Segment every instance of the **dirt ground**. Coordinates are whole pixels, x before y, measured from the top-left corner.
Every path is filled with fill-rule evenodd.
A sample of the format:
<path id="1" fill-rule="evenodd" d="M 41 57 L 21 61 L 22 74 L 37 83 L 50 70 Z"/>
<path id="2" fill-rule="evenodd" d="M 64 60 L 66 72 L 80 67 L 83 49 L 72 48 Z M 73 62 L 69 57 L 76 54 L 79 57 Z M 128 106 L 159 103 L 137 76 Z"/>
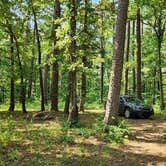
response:
<path id="1" fill-rule="evenodd" d="M 124 157 L 123 162 L 117 162 L 117 166 L 123 165 L 126 166 L 140 166 L 144 165 L 149 166 L 166 166 L 166 120 L 156 119 L 148 119 L 150 120 L 144 119 L 129 119 L 128 122 L 129 126 L 132 130 L 132 136 L 128 139 L 130 140 L 125 140 L 124 144 L 119 146 L 118 150 L 122 151 L 123 157 Z M 120 156 L 117 156 L 117 160 L 118 158 Z"/>

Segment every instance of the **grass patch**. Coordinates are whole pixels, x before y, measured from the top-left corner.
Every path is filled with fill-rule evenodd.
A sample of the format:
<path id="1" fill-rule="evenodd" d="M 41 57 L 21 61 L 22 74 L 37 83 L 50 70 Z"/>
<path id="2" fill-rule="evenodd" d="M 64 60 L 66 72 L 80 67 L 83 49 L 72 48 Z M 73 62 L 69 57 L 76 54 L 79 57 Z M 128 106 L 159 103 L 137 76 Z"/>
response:
<path id="1" fill-rule="evenodd" d="M 45 166 L 50 165 L 87 165 L 87 163 L 90 165 L 105 165 L 106 161 L 99 156 L 109 156 L 112 151 L 109 147 L 113 143 L 121 143 L 128 130 L 123 123 L 124 122 L 120 122 L 115 126 L 105 126 L 102 120 L 102 111 L 96 111 L 96 112 L 92 110 L 91 112 L 81 113 L 80 114 L 81 123 L 76 126 L 72 128 L 69 125 L 65 120 L 62 112 L 58 112 L 53 120 L 49 121 L 32 121 L 31 118 L 26 118 L 31 116 L 36 112 L 29 112 L 28 115 L 24 115 L 21 111 L 16 111 L 11 114 L 5 111 L 1 111 L 0 114 L 1 119 L 0 120 L 0 165 L 20 165 L 18 166 L 27 165 L 41 165 Z"/>

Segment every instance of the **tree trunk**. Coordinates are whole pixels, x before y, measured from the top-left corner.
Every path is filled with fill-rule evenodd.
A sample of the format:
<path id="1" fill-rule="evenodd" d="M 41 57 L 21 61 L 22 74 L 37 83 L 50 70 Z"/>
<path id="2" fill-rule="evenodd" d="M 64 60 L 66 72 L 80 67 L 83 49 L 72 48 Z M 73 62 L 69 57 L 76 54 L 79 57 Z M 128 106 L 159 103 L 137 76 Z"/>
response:
<path id="1" fill-rule="evenodd" d="M 83 111 L 84 113 L 84 107 L 86 95 L 86 72 L 83 71 L 81 77 L 81 87 L 80 102 L 79 111 Z M 88 8 L 87 10 L 88 6 L 88 0 L 85 0 L 85 7 L 84 22 L 84 33 L 86 34 L 88 30 L 87 24 L 88 24 L 87 20 L 88 12 Z M 87 56 L 86 58 L 87 54 L 86 49 L 85 47 L 84 50 L 84 56 L 82 57 L 82 61 L 85 68 L 87 65 Z M 83 44 L 86 48 L 87 47 L 87 42 L 86 40 Z"/>
<path id="2" fill-rule="evenodd" d="M 136 78 L 137 76 L 136 83 L 136 89 L 137 97 L 141 99 L 142 98 L 141 91 L 141 32 L 140 17 L 140 9 L 138 9 L 137 12 L 137 63 Z"/>
<path id="3" fill-rule="evenodd" d="M 130 20 L 128 23 L 128 30 L 127 37 L 126 52 L 126 61 L 124 62 L 128 63 L 129 58 L 129 54 L 130 42 Z M 128 93 L 128 73 L 129 69 L 127 65 L 125 72 L 124 87 L 124 94 L 127 95 Z"/>
<path id="4" fill-rule="evenodd" d="M 28 99 L 30 99 L 32 95 L 32 88 L 33 78 L 33 74 L 34 70 L 33 72 L 34 68 L 34 62 L 35 58 L 33 56 L 31 59 L 31 63 L 30 67 L 31 65 L 30 71 L 31 69 L 28 82 Z M 33 53 L 33 55 L 34 55 L 34 54 Z"/>
<path id="5" fill-rule="evenodd" d="M 101 62 L 101 66 L 100 75 L 101 76 L 100 83 L 100 97 L 101 103 L 103 103 L 104 89 L 104 62 Z M 101 45 L 100 52 L 101 53 L 101 57 L 104 61 L 105 53 L 105 45 L 104 36 L 103 32 L 104 34 L 104 29 L 102 28 L 102 33 L 100 41 Z M 103 19 L 104 15 L 102 13 L 102 19 L 101 17 L 102 21 L 102 25 L 103 27 L 104 22 L 103 24 L 104 20 Z"/>
<path id="6" fill-rule="evenodd" d="M 36 35 L 37 44 L 38 52 L 38 58 L 39 72 L 40 84 L 41 98 L 41 111 L 45 111 L 44 97 L 44 93 L 43 80 L 42 74 L 41 63 L 41 49 L 40 38 L 38 29 L 38 25 L 35 11 L 32 4 L 31 3 L 32 7 L 32 11 L 34 16 L 34 24 Z"/>
<path id="7" fill-rule="evenodd" d="M 84 108 L 86 93 L 86 74 L 84 71 L 81 76 L 81 89 L 80 100 L 80 104 L 79 111 L 83 111 L 84 113 Z M 87 63 L 87 59 L 85 56 L 82 61 L 83 61 L 85 67 L 86 61 Z"/>
<path id="8" fill-rule="evenodd" d="M 118 114 L 119 105 L 120 87 L 122 77 L 123 59 L 125 43 L 125 38 L 126 24 L 127 18 L 128 4 L 128 0 L 119 0 L 118 3 L 118 13 L 116 25 L 115 39 L 114 46 L 114 54 L 112 62 L 112 71 L 110 79 L 108 95 L 106 106 L 106 111 L 104 121 L 106 124 L 110 124 L 117 120 Z"/>
<path id="9" fill-rule="evenodd" d="M 71 78 L 71 72 L 69 72 L 68 77 L 68 85 L 67 90 L 65 103 L 64 114 L 67 118 L 69 114 L 70 101 L 71 95 L 71 80 L 70 82 Z"/>
<path id="10" fill-rule="evenodd" d="M 55 60 L 53 64 L 52 81 L 51 99 L 51 110 L 54 111 L 58 111 L 58 85 L 59 75 L 58 62 L 57 58 L 60 52 L 56 46 L 57 41 L 56 32 L 57 28 L 58 30 L 59 24 L 58 24 L 53 23 L 53 32 L 52 36 L 53 34 L 54 48 L 54 54 Z M 55 0 L 54 9 L 54 20 L 59 19 L 60 19 L 60 13 L 61 15 L 60 11 L 61 13 L 60 9 L 61 10 L 60 8 L 60 4 L 59 0 Z"/>
<path id="11" fill-rule="evenodd" d="M 18 59 L 18 63 L 20 71 L 20 75 L 21 83 L 20 82 L 21 92 L 20 97 L 22 105 L 22 109 L 23 113 L 24 113 L 28 112 L 26 110 L 26 104 L 25 106 L 26 98 L 26 93 L 25 89 L 26 91 L 25 87 L 24 76 L 23 67 L 21 62 L 20 53 L 19 46 L 16 36 L 14 36 L 14 38 L 16 43 L 17 55 Z"/>
<path id="12" fill-rule="evenodd" d="M 75 37 L 76 33 L 76 23 L 77 7 L 76 9 L 77 4 L 77 0 L 70 0 L 70 15 L 71 13 L 70 20 L 70 28 L 71 26 L 70 33 L 71 41 L 69 51 L 70 57 L 72 64 L 75 64 L 76 62 L 76 41 Z M 77 94 L 76 90 L 77 86 L 77 80 L 76 67 L 74 67 L 71 72 L 71 81 L 70 79 L 71 85 L 71 109 L 68 120 L 72 124 L 77 123 L 78 121 L 78 115 L 77 98 Z"/>
<path id="13" fill-rule="evenodd" d="M 33 77 L 34 70 L 34 66 L 35 56 L 35 47 L 34 49 L 35 43 L 35 30 L 34 28 L 33 42 L 32 55 L 31 62 L 31 66 L 30 70 L 32 70 L 30 72 L 28 86 L 28 97 L 30 100 L 32 93 L 32 85 L 33 81 L 34 77 L 33 79 L 34 75 Z"/>
<path id="14" fill-rule="evenodd" d="M 132 84 L 133 83 L 132 89 L 133 87 L 133 93 L 135 96 L 136 88 L 136 80 L 135 69 L 135 65 L 132 70 L 133 80 Z M 133 21 L 133 27 L 132 34 L 134 37 L 135 33 L 135 21 Z M 135 61 L 135 50 L 133 46 L 132 51 L 133 61 Z"/>
<path id="15" fill-rule="evenodd" d="M 155 68 L 153 74 L 152 87 L 152 104 L 155 104 L 155 96 L 156 92 L 155 94 L 156 90 L 156 70 Z"/>
<path id="16" fill-rule="evenodd" d="M 43 72 L 43 83 L 44 97 L 44 101 L 47 106 L 48 102 L 48 82 L 49 68 L 48 64 L 46 64 L 44 69 L 43 70 L 42 74 Z M 46 63 L 48 60 L 48 56 L 46 56 Z"/>
<path id="17" fill-rule="evenodd" d="M 11 46 L 10 47 L 11 51 L 10 49 L 11 53 L 10 51 L 11 57 L 11 71 L 10 86 L 10 105 L 8 110 L 12 112 L 12 110 L 13 112 L 15 107 L 14 92 L 14 86 L 15 88 L 14 81 L 14 44 L 13 37 L 14 36 L 10 35 L 10 40 Z"/>
<path id="18" fill-rule="evenodd" d="M 16 47 L 17 54 L 19 69 L 21 82 L 20 83 L 21 90 L 20 95 L 20 97 L 22 105 L 22 109 L 23 113 L 26 113 L 26 109 L 25 102 L 26 98 L 25 89 L 24 76 L 23 69 L 20 56 L 19 44 L 18 43 L 17 38 L 13 32 L 11 25 L 9 24 L 8 28 L 10 33 L 10 35 L 12 39 L 11 43 L 12 42 L 14 45 L 14 41 L 15 39 Z M 11 51 L 12 53 L 12 50 Z"/>
<path id="19" fill-rule="evenodd" d="M 164 109 L 165 105 L 164 102 L 163 87 L 163 80 L 162 76 L 161 63 L 161 42 L 159 38 L 158 41 L 158 57 L 157 61 L 158 65 L 158 77 L 159 81 L 158 79 L 159 83 L 159 87 L 160 99 L 160 105 L 161 109 Z"/>

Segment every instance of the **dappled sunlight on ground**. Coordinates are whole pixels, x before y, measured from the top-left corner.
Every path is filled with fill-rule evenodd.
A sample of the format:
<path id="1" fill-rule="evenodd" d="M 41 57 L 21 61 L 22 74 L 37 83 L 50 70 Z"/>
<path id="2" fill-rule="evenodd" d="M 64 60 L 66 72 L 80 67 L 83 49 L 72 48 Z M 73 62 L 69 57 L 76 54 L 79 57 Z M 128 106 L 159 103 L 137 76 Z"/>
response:
<path id="1" fill-rule="evenodd" d="M 61 128 L 61 124 L 63 115 L 62 112 L 57 113 L 54 119 L 47 121 L 33 121 L 31 118 L 35 112 L 31 112 L 28 116 L 24 115 L 20 112 L 16 112 L 9 116 L 8 112 L 0 112 L 0 118 L 1 130 L 0 141 L 3 143 L 0 147 L 0 165 L 11 165 L 13 164 L 21 166 L 37 165 L 46 166 L 66 165 L 71 166 L 98 166 L 96 165 L 105 166 L 166 166 L 166 120 L 155 118 L 146 120 L 144 119 L 132 119 L 126 120 L 128 125 L 132 130 L 132 135 L 127 139 L 125 139 L 124 144 L 114 145 L 109 142 L 99 138 L 95 135 L 87 136 L 84 132 L 85 128 L 86 132 L 93 127 L 92 126 L 98 117 L 104 114 L 104 110 L 89 110 L 84 113 L 80 112 L 81 127 L 83 131 L 78 128 L 79 129 L 73 129 L 64 136 Z M 84 136 L 80 135 L 76 130 L 83 132 Z"/>

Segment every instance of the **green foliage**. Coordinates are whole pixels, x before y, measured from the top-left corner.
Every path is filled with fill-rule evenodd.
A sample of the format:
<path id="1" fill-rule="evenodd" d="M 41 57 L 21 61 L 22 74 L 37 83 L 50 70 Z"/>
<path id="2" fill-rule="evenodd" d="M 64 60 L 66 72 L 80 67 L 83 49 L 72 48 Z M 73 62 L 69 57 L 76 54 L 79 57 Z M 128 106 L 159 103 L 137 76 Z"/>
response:
<path id="1" fill-rule="evenodd" d="M 103 122 L 103 117 L 99 117 L 94 125 L 95 134 L 102 136 L 100 135 L 102 135 L 105 140 L 108 141 L 112 142 L 113 143 L 123 143 L 123 139 L 126 137 L 128 137 L 131 133 L 130 129 L 126 126 L 125 121 L 120 121 L 122 120 L 117 121 L 114 125 L 108 125 Z"/>

